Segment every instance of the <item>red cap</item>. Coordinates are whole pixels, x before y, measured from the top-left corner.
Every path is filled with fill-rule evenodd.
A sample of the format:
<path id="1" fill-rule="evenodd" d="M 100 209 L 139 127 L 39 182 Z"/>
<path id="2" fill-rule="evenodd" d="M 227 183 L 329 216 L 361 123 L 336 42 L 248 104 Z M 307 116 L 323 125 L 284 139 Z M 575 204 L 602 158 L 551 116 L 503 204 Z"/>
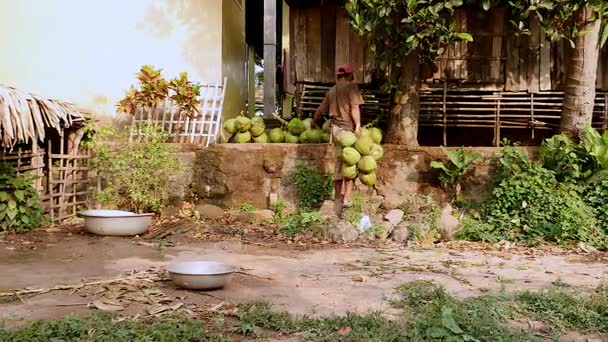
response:
<path id="1" fill-rule="evenodd" d="M 351 66 L 346 64 L 338 67 L 336 71 L 337 75 L 352 74 L 353 72 L 353 70 Z"/>

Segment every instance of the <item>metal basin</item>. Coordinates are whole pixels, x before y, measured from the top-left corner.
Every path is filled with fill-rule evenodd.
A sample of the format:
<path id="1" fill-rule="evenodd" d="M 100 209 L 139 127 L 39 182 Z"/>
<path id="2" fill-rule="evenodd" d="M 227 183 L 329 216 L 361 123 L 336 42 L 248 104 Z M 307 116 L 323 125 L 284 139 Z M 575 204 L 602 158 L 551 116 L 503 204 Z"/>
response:
<path id="1" fill-rule="evenodd" d="M 239 271 L 238 267 L 219 262 L 207 261 L 184 261 L 180 262 L 175 262 L 166 267 L 172 281 L 177 285 L 184 288 L 194 290 L 210 290 L 222 288 L 230 281 L 234 273 Z"/>
<path id="2" fill-rule="evenodd" d="M 85 219 L 85 228 L 88 232 L 99 235 L 110 236 L 130 236 L 139 235 L 145 233 L 152 222 L 154 213 L 138 214 L 132 212 L 116 210 L 87 210 L 78 214 Z"/>

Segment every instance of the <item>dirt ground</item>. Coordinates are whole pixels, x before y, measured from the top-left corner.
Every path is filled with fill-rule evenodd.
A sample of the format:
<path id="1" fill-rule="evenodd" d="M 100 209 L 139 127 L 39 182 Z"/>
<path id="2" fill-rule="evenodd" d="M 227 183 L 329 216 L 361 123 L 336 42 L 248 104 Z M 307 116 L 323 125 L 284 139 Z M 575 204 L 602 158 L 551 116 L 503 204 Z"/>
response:
<path id="1" fill-rule="evenodd" d="M 219 303 L 270 302 L 276 307 L 294 314 L 319 315 L 342 314 L 349 312 L 385 311 L 389 316 L 392 312 L 388 301 L 399 284 L 414 280 L 429 280 L 442 285 L 452 294 L 459 297 L 478 295 L 488 291 L 534 289 L 545 288 L 558 281 L 580 288 L 591 288 L 608 279 L 607 255 L 603 254 L 566 251 L 556 248 L 523 249 L 506 246 L 493 248 L 477 245 L 410 247 L 391 245 L 356 247 L 326 245 L 306 250 L 287 244 L 246 243 L 242 239 L 213 242 L 188 239 L 176 239 L 165 248 L 160 244 L 136 238 L 99 237 L 86 234 L 76 229 L 42 231 L 30 234 L 0 236 L 0 292 L 28 288 L 43 288 L 119 277 L 127 272 L 161 267 L 174 260 L 217 260 L 240 266 L 243 271 L 224 289 L 203 294 L 176 289 L 169 281 L 159 285 L 162 292 L 189 305 L 204 307 L 215 306 Z M 59 318 L 71 314 L 87 315 L 97 310 L 88 305 L 96 299 L 95 294 L 72 290 L 65 290 L 24 297 L 17 301 L 0 302 L 0 327 L 16 326 L 25 320 Z M 141 305 L 135 304 L 125 309 L 125 313 L 136 314 L 143 310 Z"/>

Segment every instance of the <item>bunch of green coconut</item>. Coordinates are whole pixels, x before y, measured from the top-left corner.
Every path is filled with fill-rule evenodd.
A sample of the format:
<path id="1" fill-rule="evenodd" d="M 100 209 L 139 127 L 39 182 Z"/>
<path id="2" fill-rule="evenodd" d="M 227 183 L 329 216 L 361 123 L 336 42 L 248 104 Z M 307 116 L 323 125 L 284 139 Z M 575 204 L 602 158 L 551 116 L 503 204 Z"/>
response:
<path id="1" fill-rule="evenodd" d="M 326 121 L 321 128 L 312 128 L 313 119 L 309 118 L 304 119 L 294 118 L 288 122 L 281 118 L 276 118 L 283 124 L 283 128 L 275 128 L 267 132 L 263 118 L 259 116 L 250 119 L 244 116 L 239 116 L 232 119 L 226 120 L 223 126 L 225 132 L 237 143 L 247 143 L 251 142 L 258 143 L 310 143 L 314 144 L 323 143 L 328 143 L 330 140 L 330 122 Z"/>
<path id="2" fill-rule="evenodd" d="M 382 131 L 378 128 L 373 127 L 369 128 L 362 128 L 361 133 L 358 138 L 354 133 L 346 131 L 341 132 L 337 137 L 337 143 L 342 147 L 341 158 L 344 163 L 341 170 L 344 178 L 353 180 L 357 178 L 365 185 L 370 186 L 375 186 L 377 179 L 376 173 L 377 165 L 377 161 L 383 157 L 384 152 L 383 148 L 380 144 L 382 140 Z"/>

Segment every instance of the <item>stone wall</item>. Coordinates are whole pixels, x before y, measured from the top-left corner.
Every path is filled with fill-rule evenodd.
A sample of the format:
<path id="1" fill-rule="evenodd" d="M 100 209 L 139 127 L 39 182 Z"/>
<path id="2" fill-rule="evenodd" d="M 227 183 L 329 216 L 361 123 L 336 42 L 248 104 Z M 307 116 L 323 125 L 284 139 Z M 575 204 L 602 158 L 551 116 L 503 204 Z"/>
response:
<path id="1" fill-rule="evenodd" d="M 193 146 L 182 146 L 180 154 L 183 166 L 181 172 L 173 177 L 172 184 L 173 194 L 178 198 L 193 196 L 203 201 L 226 207 L 245 203 L 249 203 L 261 208 L 267 208 L 270 193 L 275 195 L 291 204 L 295 203 L 294 191 L 288 176 L 298 160 L 306 161 L 317 165 L 325 171 L 333 171 L 333 165 L 323 161 L 331 160 L 331 150 L 329 145 L 263 144 L 221 144 L 206 148 L 197 148 Z M 385 155 L 379 163 L 378 176 L 379 180 L 375 190 L 363 188 L 361 193 L 368 194 L 376 192 L 385 198 L 385 202 L 399 202 L 400 197 L 416 192 L 432 196 L 439 200 L 446 199 L 437 182 L 435 173 L 431 170 L 429 165 L 432 160 L 447 158 L 440 147 L 422 147 L 414 149 L 391 145 L 384 145 Z M 491 184 L 490 176 L 496 162 L 493 156 L 498 148 L 484 147 L 470 148 L 480 153 L 483 157 L 463 183 L 463 195 L 471 200 L 480 200 L 489 192 Z M 536 148 L 526 148 L 527 152 L 533 154 Z"/>

